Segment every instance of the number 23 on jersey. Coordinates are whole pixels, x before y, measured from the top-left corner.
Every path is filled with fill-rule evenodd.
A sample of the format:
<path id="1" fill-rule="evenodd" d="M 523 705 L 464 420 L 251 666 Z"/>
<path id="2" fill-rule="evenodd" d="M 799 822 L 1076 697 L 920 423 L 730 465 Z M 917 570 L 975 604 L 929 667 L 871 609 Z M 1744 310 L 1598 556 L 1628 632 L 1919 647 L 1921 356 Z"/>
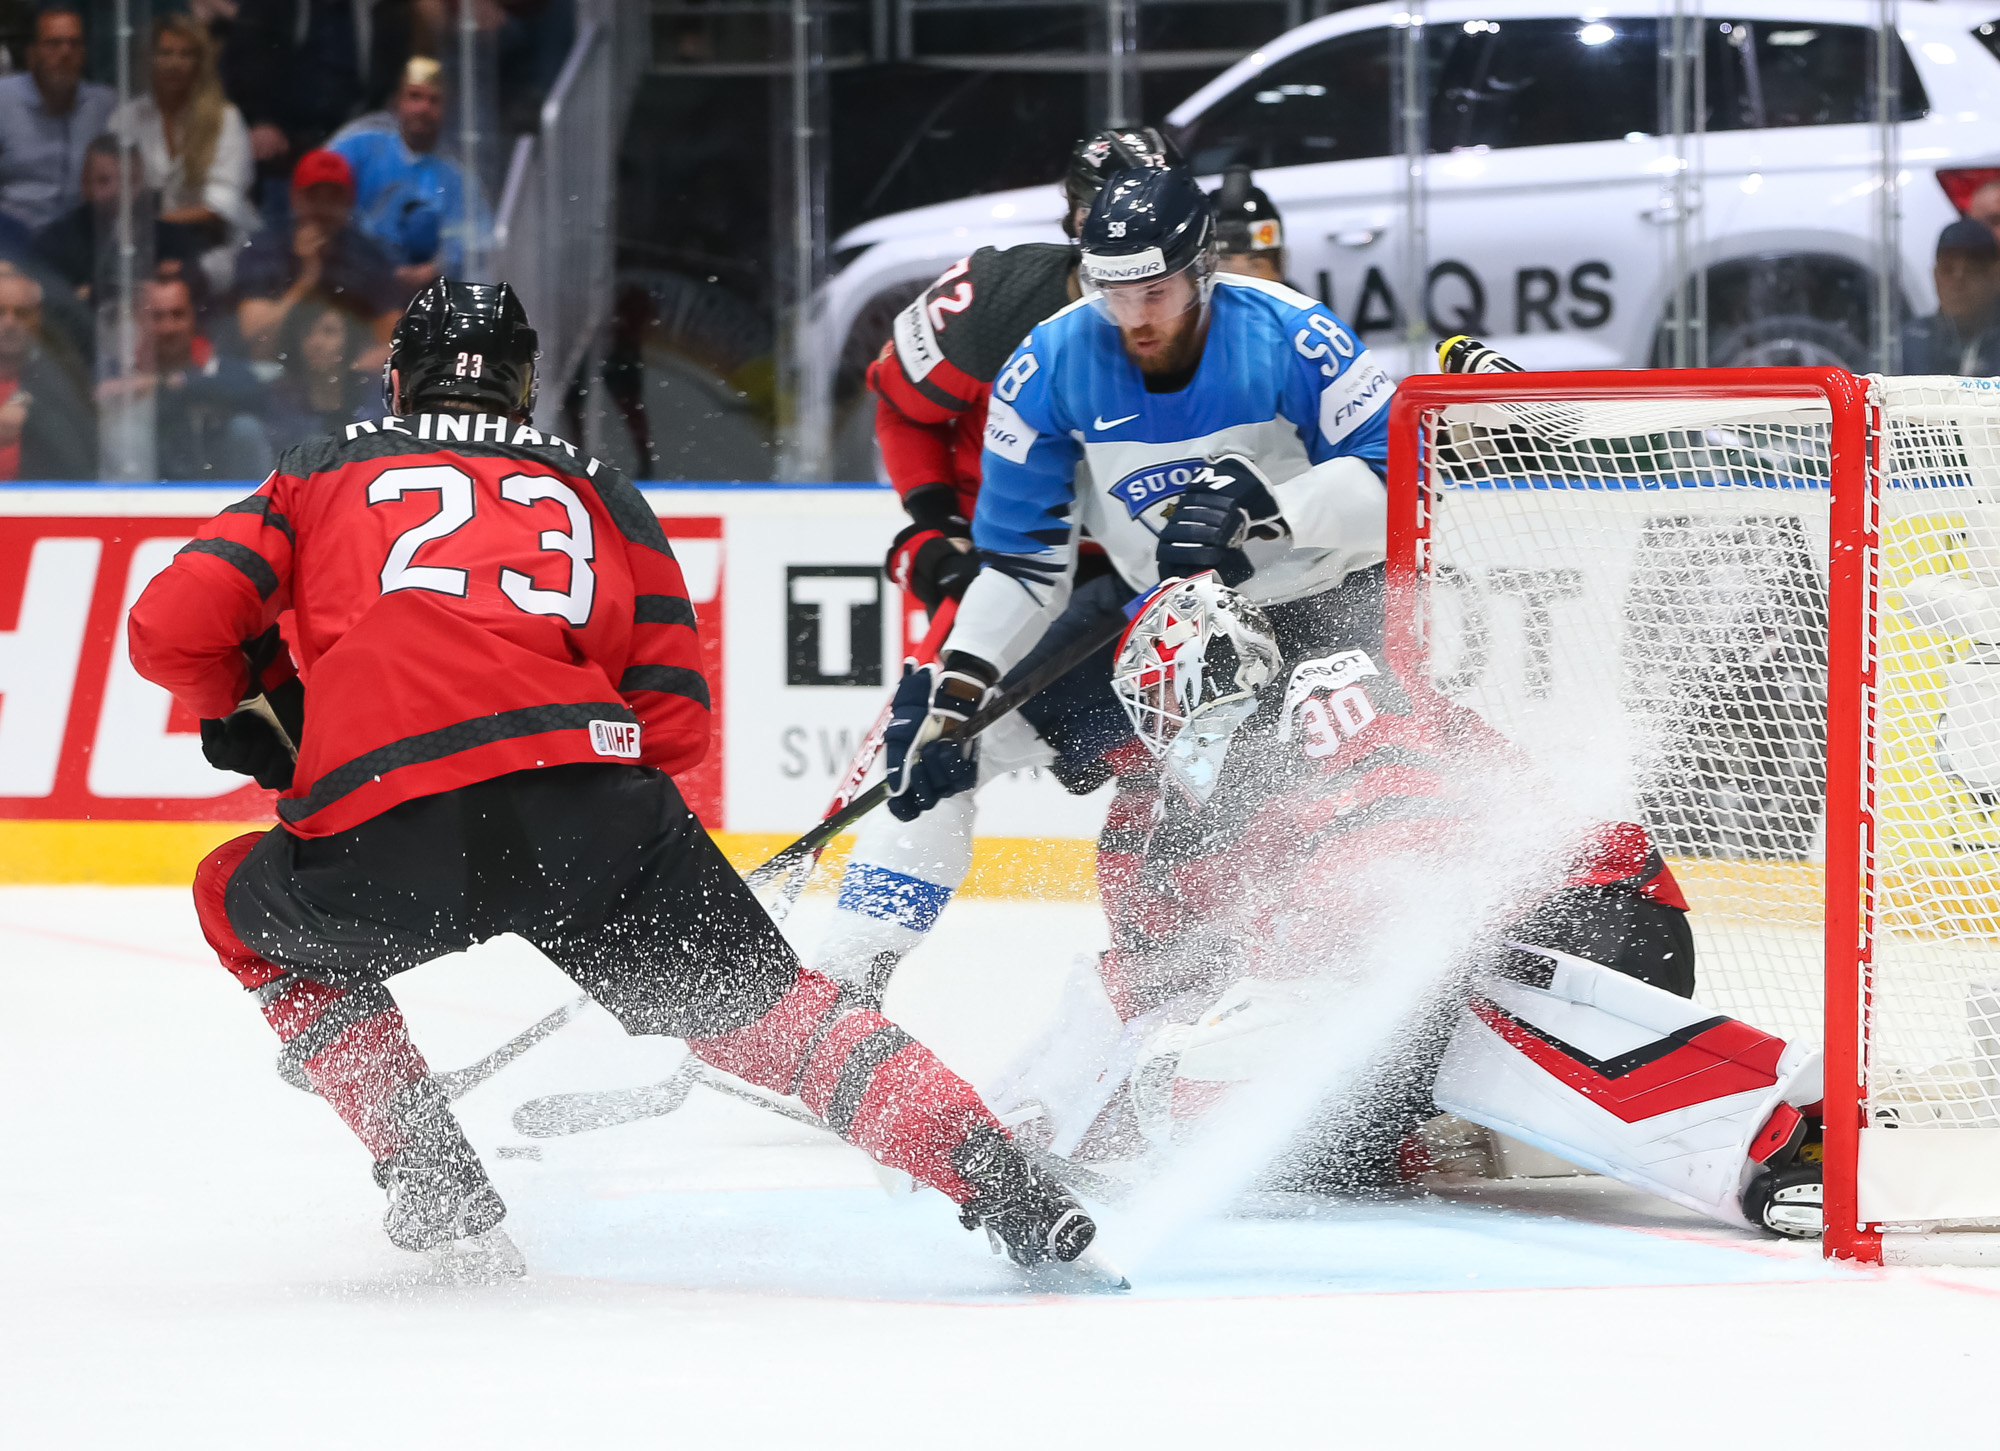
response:
<path id="1" fill-rule="evenodd" d="M 379 574 L 382 594 L 403 590 L 423 590 L 465 599 L 472 572 L 449 564 L 449 545 L 429 551 L 433 563 L 416 564 L 415 557 L 423 547 L 456 535 L 476 518 L 478 500 L 474 477 L 454 465 L 434 464 L 386 469 L 367 486 L 367 503 L 372 506 L 428 493 L 437 495 L 437 512 L 401 532 L 392 542 Z M 566 589 L 538 588 L 532 575 L 511 567 L 499 568 L 496 583 L 505 597 L 526 614 L 556 616 L 579 628 L 589 622 L 595 591 L 593 527 L 589 512 L 574 489 L 557 477 L 517 472 L 503 477 L 497 486 L 500 500 L 523 511 L 501 510 L 527 526 L 534 521 L 526 511 L 544 499 L 559 503 L 568 516 L 568 528 L 539 530 L 532 551 L 566 557 L 570 578 Z"/>

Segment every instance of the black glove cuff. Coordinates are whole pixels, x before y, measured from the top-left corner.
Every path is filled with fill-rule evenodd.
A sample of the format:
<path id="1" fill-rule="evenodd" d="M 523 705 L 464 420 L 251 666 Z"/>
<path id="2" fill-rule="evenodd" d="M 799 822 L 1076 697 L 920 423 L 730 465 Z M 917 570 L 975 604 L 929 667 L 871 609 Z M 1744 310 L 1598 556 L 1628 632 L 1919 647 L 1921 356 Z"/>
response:
<path id="1" fill-rule="evenodd" d="M 902 497 L 907 514 L 919 527 L 935 529 L 949 537 L 971 537 L 970 524 L 961 512 L 957 490 L 949 483 L 935 482 L 918 486 Z"/>

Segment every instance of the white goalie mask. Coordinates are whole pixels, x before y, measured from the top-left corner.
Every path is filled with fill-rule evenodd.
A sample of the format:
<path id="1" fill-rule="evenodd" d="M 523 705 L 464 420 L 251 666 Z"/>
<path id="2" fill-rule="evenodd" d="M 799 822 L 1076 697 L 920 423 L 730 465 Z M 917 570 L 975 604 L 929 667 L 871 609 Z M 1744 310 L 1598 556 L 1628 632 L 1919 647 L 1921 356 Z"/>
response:
<path id="1" fill-rule="evenodd" d="M 1222 583 L 1211 571 L 1187 579 L 1164 582 L 1144 599 L 1120 643 L 1112 674 L 1113 687 L 1140 740 L 1161 760 L 1168 775 L 1198 804 L 1212 792 L 1231 738 L 1257 709 L 1257 692 L 1277 676 L 1281 661 L 1271 626 L 1262 611 Z"/>

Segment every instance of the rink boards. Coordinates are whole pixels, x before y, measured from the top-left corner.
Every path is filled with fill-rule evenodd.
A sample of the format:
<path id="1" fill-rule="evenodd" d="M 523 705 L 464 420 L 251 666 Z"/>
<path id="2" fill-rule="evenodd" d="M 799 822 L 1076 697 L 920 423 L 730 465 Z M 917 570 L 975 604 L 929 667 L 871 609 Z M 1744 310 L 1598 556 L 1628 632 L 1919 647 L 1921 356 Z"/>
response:
<path id="1" fill-rule="evenodd" d="M 272 794 L 208 768 L 199 751 L 197 722 L 130 667 L 123 627 L 132 600 L 204 521 L 257 486 L 239 485 L 0 485 L 0 881 L 184 882 L 201 854 L 228 836 L 272 822 Z M 899 674 L 906 642 L 922 634 L 925 620 L 882 575 L 882 554 L 904 518 L 891 490 L 877 485 L 663 485 L 644 488 L 682 564 L 699 621 L 717 728 L 709 759 L 679 780 L 688 799 L 734 859 L 753 863 L 812 825 Z M 993 784 L 982 799 L 981 848 L 969 891 L 1071 898 L 1088 892 L 1090 851 L 1103 804 L 1069 797 L 1047 777 L 1026 775 Z"/>

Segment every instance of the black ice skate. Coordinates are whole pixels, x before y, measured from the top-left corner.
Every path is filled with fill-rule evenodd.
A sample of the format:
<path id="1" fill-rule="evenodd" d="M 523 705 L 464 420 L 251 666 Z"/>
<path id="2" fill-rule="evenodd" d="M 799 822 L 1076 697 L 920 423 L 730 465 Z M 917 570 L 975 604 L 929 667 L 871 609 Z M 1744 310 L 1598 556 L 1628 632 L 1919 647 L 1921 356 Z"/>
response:
<path id="1" fill-rule="evenodd" d="M 974 1197 L 961 1207 L 960 1220 L 968 1230 L 984 1226 L 997 1250 L 1004 1250 L 1016 1264 L 1028 1269 L 1048 1262 L 1071 1263 L 1085 1252 L 1096 1235 L 1096 1224 L 1062 1185 L 1036 1169 L 1000 1130 L 983 1126 L 975 1130 L 952 1154 L 954 1170 L 975 1190 Z"/>
<path id="2" fill-rule="evenodd" d="M 405 1120 L 411 1123 L 412 1139 L 402 1150 L 374 1165 L 374 1177 L 389 1197 L 383 1223 L 388 1239 L 399 1248 L 429 1254 L 438 1269 L 454 1279 L 520 1275 L 524 1268 L 519 1252 L 499 1227 L 507 1211 L 477 1155 L 439 1096 L 428 1082 L 420 1086 Z"/>
<path id="3" fill-rule="evenodd" d="M 1800 1118 L 1789 1141 L 1758 1167 L 1742 1191 L 1741 1210 L 1753 1226 L 1788 1238 L 1819 1239 L 1824 1233 L 1823 1186 L 1823 1125 L 1817 1117 Z"/>

